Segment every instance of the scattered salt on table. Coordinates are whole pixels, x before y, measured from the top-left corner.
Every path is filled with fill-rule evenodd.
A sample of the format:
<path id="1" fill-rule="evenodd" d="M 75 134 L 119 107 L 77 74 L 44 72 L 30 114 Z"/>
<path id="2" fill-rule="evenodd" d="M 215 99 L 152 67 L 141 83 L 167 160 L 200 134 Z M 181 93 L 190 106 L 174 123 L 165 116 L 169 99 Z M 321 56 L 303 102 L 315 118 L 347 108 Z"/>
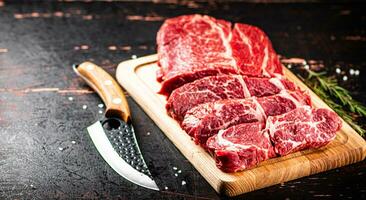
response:
<path id="1" fill-rule="evenodd" d="M 339 74 L 341 73 L 341 69 L 340 68 L 336 68 L 336 73 Z"/>

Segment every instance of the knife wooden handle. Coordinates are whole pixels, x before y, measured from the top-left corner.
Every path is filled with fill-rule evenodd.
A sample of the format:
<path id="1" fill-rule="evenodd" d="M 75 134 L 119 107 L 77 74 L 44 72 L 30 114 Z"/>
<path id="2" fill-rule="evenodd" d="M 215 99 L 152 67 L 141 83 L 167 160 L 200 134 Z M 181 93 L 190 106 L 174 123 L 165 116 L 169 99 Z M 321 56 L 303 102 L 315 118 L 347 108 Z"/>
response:
<path id="1" fill-rule="evenodd" d="M 130 122 L 130 110 L 126 99 L 121 88 L 112 76 L 105 71 L 100 67 L 90 62 L 84 62 L 79 65 L 74 67 L 75 72 L 87 82 L 89 86 L 93 88 L 99 95 L 103 100 L 106 106 L 106 110 L 105 117 L 118 117 L 126 122 Z"/>

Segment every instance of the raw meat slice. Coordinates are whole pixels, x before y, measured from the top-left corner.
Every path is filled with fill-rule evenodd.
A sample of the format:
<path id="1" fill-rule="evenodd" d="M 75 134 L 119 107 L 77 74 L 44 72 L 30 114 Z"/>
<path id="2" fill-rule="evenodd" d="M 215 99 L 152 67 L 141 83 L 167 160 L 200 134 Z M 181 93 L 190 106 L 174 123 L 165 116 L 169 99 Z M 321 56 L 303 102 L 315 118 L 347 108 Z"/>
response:
<path id="1" fill-rule="evenodd" d="M 342 127 L 342 122 L 335 112 L 325 109 L 313 109 L 308 106 L 303 106 L 285 114 L 271 117 L 268 118 L 266 127 L 269 131 L 270 137 L 275 149 L 276 153 L 282 156 L 297 151 L 309 148 L 318 148 L 327 144 L 336 137 L 336 132 Z"/>
<path id="2" fill-rule="evenodd" d="M 158 64 L 160 67 L 157 73 L 157 77 L 159 81 L 163 81 L 160 93 L 165 94 L 169 94 L 173 90 L 184 84 L 206 76 L 221 74 L 236 74 L 237 72 L 235 61 L 231 54 L 231 49 L 229 45 L 229 40 L 231 36 L 231 23 L 223 20 L 218 20 L 212 17 L 197 15 L 185 15 L 175 18 L 167 19 L 159 30 L 157 35 L 158 55 Z"/>
<path id="3" fill-rule="evenodd" d="M 241 99 L 255 96 L 260 97 L 273 95 L 278 93 L 282 90 L 295 90 L 296 88 L 294 84 L 286 79 L 274 78 L 265 78 L 247 77 L 239 75 L 223 75 L 219 76 L 214 76 L 206 77 L 184 85 L 181 87 L 174 90 L 170 96 L 166 105 L 167 111 L 171 116 L 180 122 L 182 121 L 187 111 L 192 108 L 200 104 L 225 99 Z"/>
<path id="4" fill-rule="evenodd" d="M 232 49 L 232 54 L 236 61 L 237 66 L 240 71 L 239 73 L 243 75 L 258 76 L 264 76 L 271 77 L 277 74 L 282 74 L 282 67 L 277 55 L 273 48 L 270 40 L 262 30 L 257 27 L 245 24 L 236 23 L 232 31 L 232 38 L 230 41 L 230 45 Z"/>
<path id="5" fill-rule="evenodd" d="M 179 87 L 186 83 L 191 82 L 202 77 L 223 74 L 242 74 L 252 76 L 277 76 L 282 74 L 282 67 L 279 61 L 278 57 L 273 49 L 270 41 L 263 31 L 256 27 L 243 24 L 236 24 L 232 31 L 230 22 L 213 18 L 213 17 L 198 15 L 185 15 L 166 20 L 158 32 L 157 36 L 158 54 L 158 64 L 160 67 L 157 73 L 157 79 L 162 82 L 161 94 L 169 95 L 174 89 Z"/>
<path id="6" fill-rule="evenodd" d="M 255 122 L 257 123 L 248 123 L 236 125 L 229 128 L 225 130 L 220 130 L 217 135 L 210 137 L 207 142 L 207 146 L 208 150 L 212 153 L 216 161 L 216 164 L 218 168 L 225 172 L 235 172 L 253 167 L 260 163 L 260 162 L 276 156 L 269 138 L 268 132 L 262 129 L 263 128 L 261 123 Z"/>
<path id="7" fill-rule="evenodd" d="M 296 91 L 288 92 L 284 90 L 280 93 L 272 96 L 259 98 L 253 97 L 245 99 L 233 99 L 223 100 L 201 104 L 191 109 L 187 112 L 181 125 L 184 130 L 193 138 L 195 142 L 203 147 L 205 147 L 207 139 L 211 136 L 217 134 L 218 131 L 225 129 L 231 126 L 243 123 L 258 122 L 262 122 L 264 127 L 267 116 L 272 116 L 282 114 L 290 111 L 302 105 L 311 105 L 310 98 L 307 93 L 300 91 Z"/>

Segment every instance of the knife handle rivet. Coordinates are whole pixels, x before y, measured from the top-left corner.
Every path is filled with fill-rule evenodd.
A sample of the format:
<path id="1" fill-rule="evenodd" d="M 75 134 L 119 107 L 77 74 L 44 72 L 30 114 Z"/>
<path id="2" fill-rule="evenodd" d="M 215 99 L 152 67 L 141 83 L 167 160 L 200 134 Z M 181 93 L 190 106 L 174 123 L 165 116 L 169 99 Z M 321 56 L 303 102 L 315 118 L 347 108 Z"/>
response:
<path id="1" fill-rule="evenodd" d="M 111 101 L 115 104 L 119 104 L 123 101 L 119 98 L 115 98 Z"/>
<path id="2" fill-rule="evenodd" d="M 93 65 L 87 65 L 87 70 L 91 71 L 92 70 L 96 67 Z"/>
<path id="3" fill-rule="evenodd" d="M 108 85 L 112 85 L 112 81 L 111 80 L 107 80 L 103 82 L 105 83 L 103 84 Z"/>

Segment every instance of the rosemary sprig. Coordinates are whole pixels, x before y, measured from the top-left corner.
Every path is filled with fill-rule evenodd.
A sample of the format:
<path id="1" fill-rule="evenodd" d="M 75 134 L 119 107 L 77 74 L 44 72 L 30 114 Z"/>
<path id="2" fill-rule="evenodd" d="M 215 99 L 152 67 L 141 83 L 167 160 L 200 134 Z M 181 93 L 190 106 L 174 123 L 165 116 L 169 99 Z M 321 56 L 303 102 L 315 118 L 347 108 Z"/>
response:
<path id="1" fill-rule="evenodd" d="M 356 123 L 358 117 L 366 117 L 366 107 L 361 104 L 352 98 L 349 92 L 344 88 L 338 85 L 336 77 L 331 76 L 329 77 L 325 76 L 326 72 L 315 72 L 307 68 L 308 76 L 305 80 L 306 84 L 319 96 L 340 116 L 349 124 L 363 137 L 365 137 L 366 130 Z"/>

